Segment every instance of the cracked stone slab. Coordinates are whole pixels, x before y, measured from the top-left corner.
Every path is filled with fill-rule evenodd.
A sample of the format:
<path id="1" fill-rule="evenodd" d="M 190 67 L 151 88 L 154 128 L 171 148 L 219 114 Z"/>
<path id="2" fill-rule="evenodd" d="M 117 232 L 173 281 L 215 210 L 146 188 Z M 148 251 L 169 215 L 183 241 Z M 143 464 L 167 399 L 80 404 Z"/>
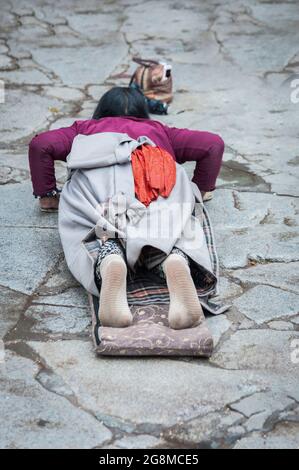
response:
<path id="1" fill-rule="evenodd" d="M 0 284 L 7 287 L 26 294 L 32 294 L 41 282 L 45 276 L 54 266 L 62 251 L 59 236 L 56 230 L 49 229 L 16 227 L 2 227 L 0 231 L 1 261 Z"/>
<path id="2" fill-rule="evenodd" d="M 0 57 L 0 71 L 5 70 L 9 70 L 14 68 L 15 66 L 13 60 L 9 57 L 7 55 L 1 54 Z"/>
<path id="3" fill-rule="evenodd" d="M 293 374 L 298 375 L 299 368 L 299 364 L 293 361 L 292 348 L 293 341 L 299 339 L 299 332 L 291 331 L 280 331 L 259 329 L 255 330 L 241 330 L 234 333 L 229 340 L 223 343 L 218 351 L 211 358 L 212 363 L 226 369 L 237 370 L 257 370 L 279 372 L 286 376 Z"/>
<path id="4" fill-rule="evenodd" d="M 37 18 L 34 15 L 30 14 L 27 15 L 22 13 L 20 21 L 22 25 L 38 25 L 47 29 L 47 25 L 42 22 Z"/>
<path id="5" fill-rule="evenodd" d="M 219 189 L 215 193 L 215 197 L 209 206 L 209 212 L 215 225 L 215 230 L 223 228 L 237 228 L 239 229 L 257 225 L 262 220 L 266 213 L 266 210 L 259 203 L 255 207 L 245 208 L 241 201 L 241 193 L 236 191 Z"/>
<path id="6" fill-rule="evenodd" d="M 206 318 L 207 325 L 212 335 L 213 339 L 214 347 L 218 344 L 223 334 L 227 331 L 228 331 L 231 326 L 231 323 L 224 314 L 223 315 L 217 316 L 211 316 Z"/>
<path id="7" fill-rule="evenodd" d="M 266 23 L 270 28 L 273 26 L 272 21 L 272 16 L 276 18 L 275 27 L 283 28 L 284 27 L 289 27 L 296 22 L 296 15 L 298 11 L 298 6 L 296 2 L 282 2 L 271 4 L 271 11 L 266 3 L 252 4 L 251 8 L 252 16 L 254 19 L 264 24 Z"/>
<path id="8" fill-rule="evenodd" d="M 283 321 L 272 321 L 268 323 L 268 326 L 272 329 L 283 331 L 292 330 L 295 328 L 291 322 Z M 290 320 L 293 321 L 294 321 L 292 317 Z"/>
<path id="9" fill-rule="evenodd" d="M 219 285 L 219 293 L 215 299 L 219 297 L 219 299 L 224 300 L 241 295 L 243 291 L 242 287 L 238 285 L 238 284 L 223 276 L 220 276 Z"/>
<path id="10" fill-rule="evenodd" d="M 275 224 L 298 225 L 299 220 L 298 216 L 299 208 L 299 203 L 291 197 L 280 197 L 276 195 L 270 194 L 246 192 L 240 192 L 236 190 L 219 189 L 215 192 L 215 196 L 208 207 L 211 216 L 214 222 L 215 228 L 227 227 L 240 229 L 262 224 Z M 265 226 L 265 230 L 268 228 Z"/>
<path id="11" fill-rule="evenodd" d="M 232 269 L 236 269 L 247 266 L 250 264 L 273 262 L 287 263 L 295 261 L 299 261 L 299 253 L 297 245 L 299 241 L 299 230 L 295 227 L 290 227 L 279 225 L 266 225 L 260 225 L 247 229 L 243 228 L 231 230 L 225 229 L 219 229 L 215 230 L 215 234 L 220 263 L 223 268 Z"/>
<path id="12" fill-rule="evenodd" d="M 295 33 L 294 24 L 294 15 L 297 10 L 295 5 L 286 5 L 284 1 L 282 5 L 274 4 L 274 7 L 264 4 L 255 6 L 250 1 L 247 9 L 238 2 L 234 4 L 225 5 L 218 8 L 216 19 L 213 26 L 213 30 L 217 32 L 217 35 L 225 52 L 229 53 L 229 57 L 233 63 L 237 63 L 244 73 L 254 72 L 256 74 L 271 70 L 279 70 L 283 69 L 288 61 L 297 51 L 296 45 L 291 33 Z M 275 54 L 268 53 L 275 49 Z"/>
<path id="13" fill-rule="evenodd" d="M 29 179 L 29 172 L 25 171 L 7 166 L 1 166 L 0 169 L 0 185 L 2 185 L 12 183 L 18 183 Z"/>
<path id="14" fill-rule="evenodd" d="M 180 39 L 176 41 L 172 39 L 169 43 L 164 39 L 156 50 L 161 48 L 168 52 L 171 57 L 174 64 L 188 63 L 189 64 L 194 62 L 194 50 L 195 46 L 191 42 L 183 41 Z M 198 32 L 198 39 L 202 46 L 201 48 L 196 50 L 197 57 L 197 61 L 203 64 L 208 65 L 212 64 L 214 60 L 221 61 L 218 44 L 214 40 L 214 34 L 210 31 Z M 155 43 L 146 43 L 154 49 Z M 134 46 L 139 45 L 140 41 L 134 41 Z M 157 51 L 153 50 L 152 54 Z"/>
<path id="15" fill-rule="evenodd" d="M 47 25 L 39 22 L 35 22 L 35 24 L 21 24 L 16 27 L 18 28 L 12 28 L 9 32 L 8 37 L 10 41 L 17 41 L 19 37 L 22 37 L 22 41 L 18 41 L 23 45 L 23 44 L 27 47 L 33 47 L 37 44 L 42 44 L 45 42 L 47 43 L 53 36 L 50 31 Z M 12 54 L 15 48 L 11 47 Z"/>
<path id="16" fill-rule="evenodd" d="M 299 435 L 299 423 L 287 423 L 279 423 L 272 432 L 264 433 L 256 432 L 247 437 L 244 437 L 238 441 L 234 447 L 234 449 L 268 449 L 266 450 L 275 449 L 298 449 Z"/>
<path id="17" fill-rule="evenodd" d="M 59 293 L 51 295 L 41 295 L 40 293 L 34 298 L 33 302 L 38 304 L 42 304 L 73 307 L 87 308 L 89 304 L 88 301 L 88 297 L 86 291 L 81 287 L 73 287 Z"/>
<path id="18" fill-rule="evenodd" d="M 238 35 L 237 38 L 232 36 L 224 40 L 225 49 L 229 49 L 229 53 L 233 61 L 238 63 L 242 68 L 244 72 L 259 74 L 261 76 L 269 70 L 278 70 L 284 67 L 286 61 L 286 57 L 290 57 L 298 51 L 297 45 L 293 43 L 294 39 L 291 34 L 289 34 L 285 31 L 283 35 L 278 34 L 278 32 L 272 33 L 263 32 L 263 34 L 253 35 Z M 269 54 L 269 49 L 275 50 L 276 54 Z M 297 36 L 296 41 L 298 41 L 298 34 Z"/>
<path id="19" fill-rule="evenodd" d="M 5 32 L 8 29 L 16 26 L 16 18 L 11 13 L 7 11 L 3 11 L 1 15 L 0 25 L 1 29 L 1 31 Z"/>
<path id="20" fill-rule="evenodd" d="M 271 390 L 272 391 L 257 393 L 245 398 L 238 402 L 230 404 L 231 409 L 245 415 L 248 419 L 244 425 L 248 431 L 257 430 L 267 428 L 266 422 L 275 414 L 276 415 L 295 404 L 295 401 L 279 392 Z"/>
<path id="21" fill-rule="evenodd" d="M 0 40 L 0 54 L 6 54 L 9 50 L 7 46 L 3 40 Z"/>
<path id="22" fill-rule="evenodd" d="M 48 333 L 50 337 L 59 338 L 64 335 L 68 336 L 75 335 L 86 335 L 89 333 L 89 329 L 91 322 L 90 314 L 88 310 L 83 308 L 48 305 L 43 305 L 33 304 L 26 312 L 25 316 L 29 319 L 34 321 L 34 322 L 30 329 L 30 333 Z"/>
<path id="23" fill-rule="evenodd" d="M 243 314 L 247 317 L 253 320 L 258 324 L 262 324 L 270 320 L 288 318 L 296 315 L 299 311 L 299 295 L 281 290 L 270 286 L 262 285 L 258 285 L 245 292 L 242 296 L 233 301 L 233 305 Z"/>
<path id="24" fill-rule="evenodd" d="M 255 414 L 249 418 L 248 419 L 244 425 L 244 429 L 245 428 L 247 432 L 252 432 L 254 431 L 263 429 L 265 423 L 269 417 L 268 411 L 264 411 L 259 413 Z M 273 412 L 276 413 L 276 412 L 277 411 Z"/>
<path id="25" fill-rule="evenodd" d="M 13 13 L 19 16 L 24 17 L 34 15 L 34 8 L 33 8 L 30 6 L 21 5 L 14 1 L 12 2 L 13 8 Z M 31 3 L 30 1 L 27 3 Z"/>
<path id="26" fill-rule="evenodd" d="M 0 287 L 0 312 L 1 310 L 0 319 L 0 339 L 3 339 L 7 333 L 18 321 L 27 304 L 28 298 L 26 295 L 20 293 L 1 286 Z"/>
<path id="27" fill-rule="evenodd" d="M 26 152 L 22 153 L 16 152 L 9 148 L 6 149 L 0 149 L 0 165 L 3 166 L 7 166 L 10 168 L 14 168 L 19 170 L 23 170 L 24 173 L 28 173 L 29 176 L 29 164 L 27 152 L 27 148 L 26 147 Z"/>
<path id="28" fill-rule="evenodd" d="M 50 5 L 41 5 L 37 10 L 35 7 L 35 14 L 40 21 L 46 21 L 46 22 L 51 24 L 52 25 L 66 24 L 67 20 L 64 16 L 64 10 L 58 11 L 55 9 Z M 67 6 L 66 4 L 65 7 Z"/>
<path id="29" fill-rule="evenodd" d="M 279 195 L 292 196 L 299 196 L 297 181 L 298 177 L 298 169 L 296 168 L 292 170 L 287 161 L 281 160 L 281 155 L 285 144 L 289 144 L 290 150 L 289 156 L 291 160 L 295 158 L 297 153 L 294 143 L 292 146 L 289 142 L 293 139 L 290 136 L 288 143 L 282 142 L 278 136 L 268 137 L 272 140 L 276 141 L 277 148 L 276 152 L 280 151 L 279 154 L 275 154 L 275 150 L 269 155 L 265 152 L 269 152 L 269 144 L 266 139 L 264 140 L 268 143 L 268 147 L 256 148 L 257 144 L 253 143 L 243 148 L 242 146 L 242 142 L 238 142 L 238 136 L 227 138 L 226 142 L 239 149 L 239 151 L 246 155 L 247 163 L 247 169 L 254 173 L 256 175 L 261 177 L 261 186 L 253 187 L 250 191 L 253 189 L 264 191 L 271 191 Z M 263 155 L 263 158 L 254 158 L 254 153 Z M 295 119 L 291 112 L 290 115 L 287 119 Z"/>
<path id="30" fill-rule="evenodd" d="M 36 61 L 54 72 L 60 78 L 64 85 L 75 87 L 84 87 L 88 84 L 102 83 L 112 72 L 122 58 L 126 55 L 127 47 L 122 37 L 119 33 L 114 33 L 109 43 L 103 43 L 96 46 L 88 46 L 82 45 L 79 47 L 43 47 L 32 51 L 33 56 Z M 82 67 L 82 63 L 86 61 L 93 64 L 98 64 L 98 67 Z"/>
<path id="31" fill-rule="evenodd" d="M 49 98 L 41 96 L 34 92 L 28 91 L 24 89 L 8 89 L 6 92 L 6 99 L 5 103 L 1 105 L 1 119 L 0 124 L 1 140 L 7 144 L 30 135 L 43 129 L 47 126 L 49 120 L 53 115 L 50 109 L 53 107 L 59 107 L 62 103 L 54 98 Z M 28 119 L 28 110 L 30 110 L 30 119 Z M 21 102 L 23 106 L 19 106 Z"/>
<path id="32" fill-rule="evenodd" d="M 26 85 L 47 85 L 51 84 L 50 78 L 43 72 L 37 69 L 33 68 L 29 68 L 26 70 L 19 70 L 5 71 L 1 72 L 1 79 L 5 81 L 5 83 L 9 84 Z"/>
<path id="33" fill-rule="evenodd" d="M 108 415 L 117 419 L 128 425 L 141 426 L 144 432 L 154 429 L 158 426 L 171 426 L 195 417 L 205 415 L 224 406 L 228 402 L 237 400 L 247 395 L 264 389 L 266 382 L 266 378 L 252 374 L 248 375 L 241 371 L 227 371 L 215 368 L 208 368 L 196 361 L 191 362 L 163 359 L 138 359 L 137 361 L 124 358 L 107 358 L 95 356 L 91 342 L 69 340 L 61 342 L 30 342 L 30 346 L 41 356 L 47 365 L 53 369 L 73 390 L 79 403 L 86 408 L 91 409 L 104 422 Z M 128 397 L 135 397 L 131 401 Z M 98 374 L 93 374 L 96 369 Z"/>
<path id="34" fill-rule="evenodd" d="M 274 263 L 257 265 L 250 267 L 247 269 L 241 269 L 229 272 L 234 279 L 235 278 L 248 285 L 261 284 L 266 284 L 275 287 L 294 292 L 299 294 L 299 262 L 295 262 L 291 263 Z"/>
<path id="35" fill-rule="evenodd" d="M 290 195 L 290 194 L 294 196 L 299 197 L 298 182 L 298 169 L 297 171 L 295 170 L 293 175 L 288 175 L 287 180 L 287 184 L 281 174 L 276 174 L 266 177 L 267 181 L 271 184 L 271 187 L 272 191 L 282 195 Z"/>
<path id="36" fill-rule="evenodd" d="M 49 35 L 45 29 L 38 26 L 31 26 L 29 25 L 20 27 L 16 33 L 10 33 L 10 39 L 8 40 L 8 44 L 12 53 L 15 57 L 28 58 L 28 57 L 33 58 L 38 68 L 42 70 L 50 76 L 55 84 L 62 84 L 61 79 L 55 75 L 52 70 L 49 69 L 46 64 L 41 64 L 33 56 L 33 50 L 36 50 L 36 47 L 43 48 L 45 47 L 50 48 L 58 47 L 63 43 L 64 47 L 80 47 L 82 44 L 82 39 L 73 34 L 67 26 L 63 25 L 58 25 L 53 28 L 55 34 Z M 23 35 L 23 40 L 21 43 L 18 39 L 20 35 Z"/>
<path id="37" fill-rule="evenodd" d="M 64 257 L 58 264 L 55 269 L 51 274 L 43 285 L 39 287 L 38 292 L 37 290 L 37 295 L 47 296 L 48 295 L 55 295 L 63 292 L 69 289 L 81 286 L 73 276 L 69 270 Z"/>
<path id="38" fill-rule="evenodd" d="M 145 434 L 138 435 L 128 435 L 116 441 L 111 445 L 107 448 L 114 449 L 149 449 L 154 448 L 161 444 L 161 440 L 153 436 Z"/>
<path id="39" fill-rule="evenodd" d="M 221 412 L 209 413 L 207 415 L 191 420 L 184 424 L 181 424 L 163 433 L 163 437 L 171 441 L 173 440 L 182 444 L 202 446 L 210 448 L 220 447 L 218 441 L 222 441 L 230 442 L 245 433 L 245 429 L 239 430 L 237 437 L 233 427 L 234 427 L 243 422 L 243 416 L 239 413 L 229 410 Z M 233 428 L 231 433 L 230 428 Z"/>
<path id="40" fill-rule="evenodd" d="M 61 377 L 54 372 L 50 370 L 46 369 L 41 369 L 35 377 L 38 383 L 39 383 L 47 390 L 51 392 L 66 398 L 74 399 L 74 394 L 70 386 L 66 385 Z"/>
<path id="41" fill-rule="evenodd" d="M 184 9 L 184 14 L 179 14 L 177 9 L 167 2 L 161 4 L 158 10 L 154 1 L 147 2 L 131 6 L 126 10 L 126 14 L 129 15 L 129 20 L 124 23 L 121 30 L 127 34 L 128 40 L 132 42 L 139 39 L 156 36 L 159 30 L 159 38 L 176 38 L 179 34 L 181 38 L 190 41 L 194 36 L 195 32 L 205 31 L 207 26 L 206 22 L 206 18 L 201 12 L 191 9 Z M 164 22 L 166 17 L 168 20 L 168 26 L 166 29 Z M 150 14 L 152 20 L 149 25 L 147 20 Z M 138 23 L 138 28 L 134 27 Z"/>
<path id="42" fill-rule="evenodd" d="M 43 88 L 44 92 L 47 96 L 53 97 L 63 101 L 79 101 L 83 100 L 84 96 L 84 94 L 79 89 L 67 87 L 49 86 Z"/>
<path id="43" fill-rule="evenodd" d="M 122 15 L 108 15 L 104 13 L 93 13 L 92 15 L 88 13 L 81 13 L 77 12 L 79 13 L 68 15 L 67 21 L 70 27 L 81 35 L 86 37 L 90 40 L 104 40 L 109 41 L 110 33 L 114 33 L 118 30 L 121 23 Z"/>
<path id="44" fill-rule="evenodd" d="M 1 205 L 0 210 L 0 220 L 2 227 L 8 226 L 21 227 L 52 228 L 57 229 L 57 213 L 44 213 L 39 210 L 38 202 L 32 194 L 32 184 L 26 182 L 17 185 L 13 184 L 8 184 L 4 186 L 0 187 L 0 192 L 1 198 L 6 201 L 6 205 Z"/>
<path id="45" fill-rule="evenodd" d="M 238 329 L 241 330 L 256 329 L 256 325 L 253 321 L 246 318 L 243 320 L 242 320 L 240 324 Z"/>
<path id="46" fill-rule="evenodd" d="M 5 364 L 0 366 L 1 387 L 0 402 L 4 405 L 0 407 L 0 414 L 1 422 L 5 423 L 5 432 L 0 433 L 0 448 L 5 449 L 15 449 L 26 448 L 37 449 L 90 448 L 100 445 L 111 438 L 111 432 L 101 423 L 88 413 L 73 405 L 63 397 L 45 390 L 34 378 L 39 371 L 37 365 L 30 360 L 15 355 L 7 351 L 5 359 Z M 78 423 L 80 423 L 80 432 L 78 432 Z"/>

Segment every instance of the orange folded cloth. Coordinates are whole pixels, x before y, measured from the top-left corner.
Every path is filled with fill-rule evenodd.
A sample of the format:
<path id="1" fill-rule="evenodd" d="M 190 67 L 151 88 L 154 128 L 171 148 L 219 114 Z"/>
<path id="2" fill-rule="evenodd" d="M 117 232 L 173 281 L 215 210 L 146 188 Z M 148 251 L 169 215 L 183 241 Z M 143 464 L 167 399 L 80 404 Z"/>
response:
<path id="1" fill-rule="evenodd" d="M 138 200 L 147 206 L 153 201 L 157 199 L 159 195 L 167 199 L 175 184 L 176 180 L 176 165 L 172 156 L 164 149 L 145 144 L 138 148 L 133 153 L 132 151 L 131 159 L 135 188 L 135 193 Z"/>

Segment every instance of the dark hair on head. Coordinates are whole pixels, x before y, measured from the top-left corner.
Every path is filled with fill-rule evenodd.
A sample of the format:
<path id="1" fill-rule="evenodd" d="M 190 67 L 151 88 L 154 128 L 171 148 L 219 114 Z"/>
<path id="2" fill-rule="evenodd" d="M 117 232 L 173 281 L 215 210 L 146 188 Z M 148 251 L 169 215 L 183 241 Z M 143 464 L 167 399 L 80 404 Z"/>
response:
<path id="1" fill-rule="evenodd" d="M 92 119 L 98 119 L 106 117 L 127 116 L 131 116 L 139 118 L 145 118 L 150 119 L 146 100 L 143 94 L 136 89 L 128 87 L 113 87 L 102 96 L 95 110 Z"/>

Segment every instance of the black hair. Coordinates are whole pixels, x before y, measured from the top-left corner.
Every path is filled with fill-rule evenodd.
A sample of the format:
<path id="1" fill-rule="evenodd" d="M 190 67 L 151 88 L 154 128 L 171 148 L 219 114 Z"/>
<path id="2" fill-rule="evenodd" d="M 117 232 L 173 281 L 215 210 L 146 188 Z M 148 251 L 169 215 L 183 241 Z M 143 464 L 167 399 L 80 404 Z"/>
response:
<path id="1" fill-rule="evenodd" d="M 150 119 L 146 100 L 143 94 L 136 89 L 128 87 L 113 87 L 102 96 L 95 110 L 92 119 L 98 119 L 106 117 L 127 116 L 133 116 L 133 117 Z"/>

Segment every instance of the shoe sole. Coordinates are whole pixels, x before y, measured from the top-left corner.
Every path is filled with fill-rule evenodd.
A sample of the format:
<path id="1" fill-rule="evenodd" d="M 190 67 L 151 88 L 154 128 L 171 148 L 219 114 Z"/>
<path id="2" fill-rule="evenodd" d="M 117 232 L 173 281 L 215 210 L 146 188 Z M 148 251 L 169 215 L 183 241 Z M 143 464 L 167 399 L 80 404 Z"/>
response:
<path id="1" fill-rule="evenodd" d="M 49 213 L 58 212 L 58 209 L 46 209 L 40 208 L 41 213 L 42 212 L 46 212 Z"/>

